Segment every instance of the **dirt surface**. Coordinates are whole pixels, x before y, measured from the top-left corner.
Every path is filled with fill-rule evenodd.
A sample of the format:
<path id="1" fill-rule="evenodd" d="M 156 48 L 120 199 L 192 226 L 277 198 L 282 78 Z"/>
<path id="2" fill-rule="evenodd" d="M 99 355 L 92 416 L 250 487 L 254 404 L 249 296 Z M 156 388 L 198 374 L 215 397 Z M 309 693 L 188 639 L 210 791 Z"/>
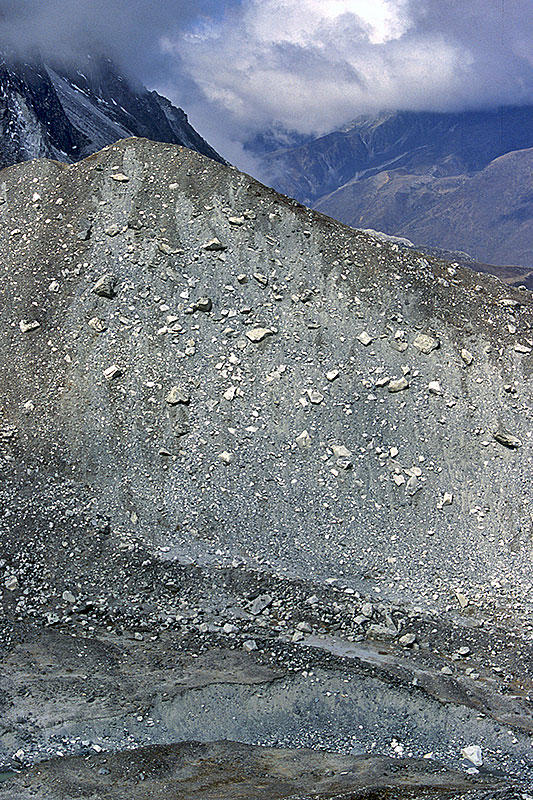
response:
<path id="1" fill-rule="evenodd" d="M 193 743 L 145 748 L 137 751 L 56 760 L 40 764 L 0 787 L 0 798 L 8 798 L 7 792 L 17 791 L 18 800 L 29 800 L 37 795 L 44 800 L 71 800 L 75 798 L 115 800 L 226 800 L 303 800 L 307 798 L 347 800 L 363 800 L 423 798 L 430 800 L 461 797 L 471 799 L 486 797 L 488 789 L 498 797 L 498 780 L 467 776 L 444 769 L 441 765 L 407 759 L 401 761 L 373 756 L 352 757 L 301 749 L 297 751 L 255 747 L 229 742 L 216 742 L 208 745 Z"/>
<path id="2" fill-rule="evenodd" d="M 56 758 L 45 774 L 64 769 L 81 780 L 75 757 L 136 750 L 141 761 L 145 747 L 228 740 L 256 746 L 336 752 L 342 756 L 392 757 L 400 765 L 412 758 L 483 777 L 497 773 L 511 792 L 531 793 L 533 783 L 531 688 L 532 513 L 530 499 L 533 340 L 530 296 L 492 279 L 348 229 L 262 187 L 248 177 L 184 149 L 128 139 L 72 167 L 39 160 L 0 172 L 0 380 L 2 387 L 0 414 L 0 769 L 19 769 Z M 463 747 L 480 746 L 482 765 L 461 757 Z"/>

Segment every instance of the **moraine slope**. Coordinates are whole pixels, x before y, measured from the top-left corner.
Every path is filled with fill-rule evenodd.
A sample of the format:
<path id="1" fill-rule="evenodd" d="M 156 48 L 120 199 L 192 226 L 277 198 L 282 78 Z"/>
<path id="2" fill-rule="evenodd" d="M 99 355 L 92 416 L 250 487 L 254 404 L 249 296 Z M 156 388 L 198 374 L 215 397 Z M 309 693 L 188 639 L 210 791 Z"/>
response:
<path id="1" fill-rule="evenodd" d="M 481 740 L 490 764 L 529 782 L 529 721 L 526 674 L 532 627 L 522 623 L 532 601 L 530 496 L 533 340 L 530 296 L 485 277 L 349 229 L 276 194 L 244 175 L 184 148 L 127 139 L 71 167 L 46 160 L 17 165 L 0 173 L 0 261 L 3 273 L 0 294 L 1 468 L 4 698 L 15 698 L 35 656 L 43 666 L 24 703 L 6 707 L 0 741 L 4 765 L 21 749 L 23 763 L 56 753 L 83 753 L 86 740 L 114 750 L 138 744 L 235 739 L 248 743 L 390 753 L 390 741 L 400 734 L 409 753 L 421 757 L 430 750 L 450 766 L 458 766 L 460 747 Z M 330 707 L 341 674 L 351 676 L 345 707 Z M 89 669 L 81 685 L 74 651 L 82 641 Z M 201 684 L 208 713 L 189 703 L 187 693 Z M 73 663 L 73 681 L 56 684 L 59 663 Z M 246 685 L 268 683 L 249 708 Z M 226 674 L 247 676 L 218 695 Z M 190 660 L 200 653 L 212 653 L 208 665 Z M 499 726 L 514 730 L 513 749 Z M 514 686 L 512 697 L 501 695 L 502 686 Z M 135 720 L 151 718 L 150 731 Z M 356 707 L 361 729 L 352 726 Z"/>

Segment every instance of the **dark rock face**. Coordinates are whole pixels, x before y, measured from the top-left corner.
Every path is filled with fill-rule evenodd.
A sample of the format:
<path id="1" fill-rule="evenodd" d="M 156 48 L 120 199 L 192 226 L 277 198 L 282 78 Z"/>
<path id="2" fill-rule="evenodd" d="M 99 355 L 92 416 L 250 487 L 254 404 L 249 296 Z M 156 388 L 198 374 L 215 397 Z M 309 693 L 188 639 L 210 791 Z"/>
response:
<path id="1" fill-rule="evenodd" d="M 488 263 L 533 266 L 530 244 L 533 209 L 529 170 L 523 171 L 524 163 L 530 163 L 533 144 L 533 110 L 533 106 L 451 114 L 400 112 L 360 118 L 345 129 L 297 146 L 262 153 L 263 178 L 275 188 L 355 227 L 372 228 L 412 239 L 416 245 L 468 251 L 474 258 Z M 511 153 L 503 165 L 496 159 Z M 515 226 L 512 238 L 507 234 Z"/>
<path id="2" fill-rule="evenodd" d="M 77 69 L 67 64 L 46 64 L 36 57 L 28 64 L 0 54 L 0 168 L 22 161 L 48 156 L 61 161 L 75 162 L 119 139 L 133 135 L 186 146 L 223 163 L 223 160 L 201 137 L 188 122 L 186 114 L 156 93 L 135 85 L 121 75 L 108 59 L 88 57 L 82 69 Z"/>
<path id="3" fill-rule="evenodd" d="M 73 165 L 41 160 L 16 165 L 0 173 L 0 590 L 0 766 L 10 768 L 54 757 L 186 741 L 239 740 L 248 744 L 420 757 L 431 754 L 448 768 L 466 770 L 460 750 L 478 744 L 484 752 L 478 780 L 491 783 L 493 768 L 532 787 L 530 690 L 531 628 L 531 520 L 530 505 L 533 328 L 531 296 L 486 277 L 338 224 L 187 148 L 129 138 Z"/>

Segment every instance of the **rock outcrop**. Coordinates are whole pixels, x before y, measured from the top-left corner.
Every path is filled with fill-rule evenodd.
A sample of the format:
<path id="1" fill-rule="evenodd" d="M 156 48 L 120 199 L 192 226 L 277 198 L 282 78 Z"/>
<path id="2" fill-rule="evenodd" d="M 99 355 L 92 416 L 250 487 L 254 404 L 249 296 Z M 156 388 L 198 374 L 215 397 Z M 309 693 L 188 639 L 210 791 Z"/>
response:
<path id="1" fill-rule="evenodd" d="M 26 59 L 0 51 L 0 168 L 16 163 L 37 158 L 51 158 L 66 162 L 77 161 L 118 140 L 130 136 L 142 136 L 158 141 L 184 145 L 224 164 L 224 159 L 199 135 L 189 123 L 185 113 L 156 92 L 150 92 L 123 75 L 109 59 L 88 55 L 83 66 L 76 67 L 67 63 L 46 63 L 38 56 Z"/>

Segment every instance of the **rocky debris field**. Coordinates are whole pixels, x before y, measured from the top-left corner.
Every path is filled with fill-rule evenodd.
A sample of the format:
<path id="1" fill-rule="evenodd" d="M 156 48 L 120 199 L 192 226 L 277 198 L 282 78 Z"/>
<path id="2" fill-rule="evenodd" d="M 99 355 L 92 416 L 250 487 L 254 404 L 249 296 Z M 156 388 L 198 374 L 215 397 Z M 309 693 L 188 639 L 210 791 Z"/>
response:
<path id="1" fill-rule="evenodd" d="M 28 162 L 0 172 L 0 383 L 0 583 L 3 614 L 0 623 L 0 770 L 5 770 L 0 796 L 56 798 L 411 797 L 528 798 L 533 790 L 531 686 L 531 388 L 533 341 L 530 295 L 455 264 L 424 257 L 316 214 L 239 173 L 186 149 L 127 139 L 71 167 L 51 161 Z"/>

